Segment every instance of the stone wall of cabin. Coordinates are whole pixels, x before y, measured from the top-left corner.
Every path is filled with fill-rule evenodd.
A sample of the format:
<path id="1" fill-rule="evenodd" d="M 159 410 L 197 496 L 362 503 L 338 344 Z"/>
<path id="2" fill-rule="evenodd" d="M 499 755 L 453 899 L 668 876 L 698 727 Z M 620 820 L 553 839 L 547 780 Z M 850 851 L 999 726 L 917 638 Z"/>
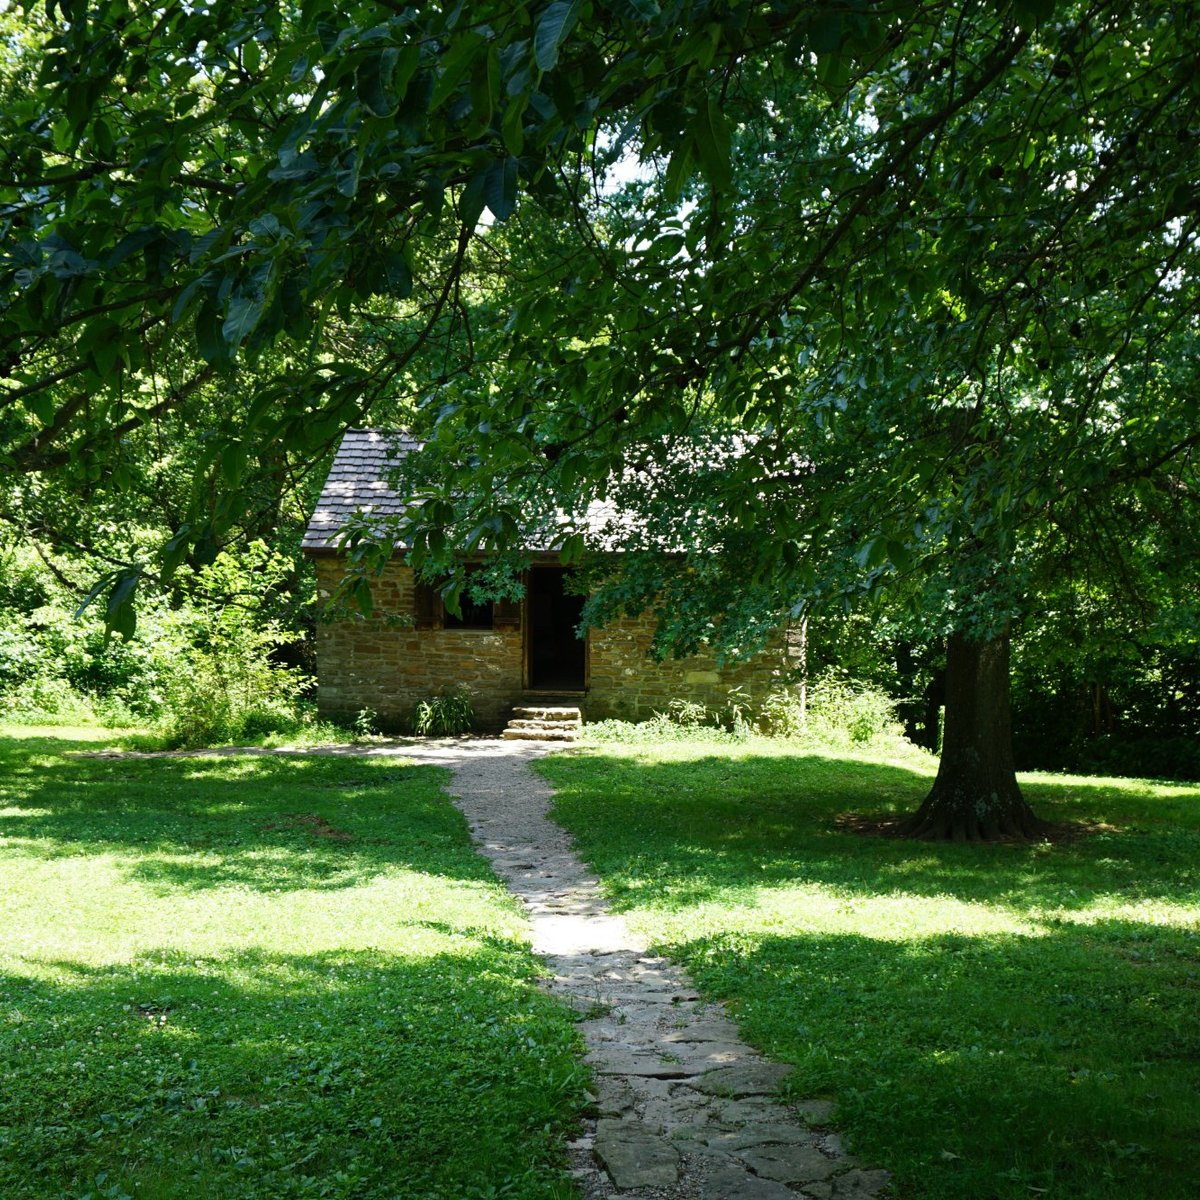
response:
<path id="1" fill-rule="evenodd" d="M 497 631 L 414 628 L 415 595 L 413 571 L 405 566 L 393 565 L 373 585 L 374 611 L 370 618 L 353 615 L 317 626 L 318 707 L 322 716 L 343 720 L 352 719 L 363 708 L 376 712 L 383 729 L 406 727 L 416 703 L 462 683 L 471 691 L 477 720 L 483 727 L 502 725 L 522 688 L 523 648 L 520 630 Z M 341 576 L 341 562 L 333 557 L 316 559 L 319 595 L 330 595 Z"/>
<path id="2" fill-rule="evenodd" d="M 373 709 L 384 729 L 405 728 L 417 702 L 462 683 L 470 690 L 478 724 L 484 729 L 500 727 L 524 695 L 523 611 L 521 628 L 491 631 L 413 627 L 417 608 L 412 570 L 395 563 L 373 584 L 374 612 L 370 618 L 353 615 L 317 626 L 318 709 L 323 717 L 347 722 L 363 709 Z M 647 656 L 655 624 L 649 615 L 622 619 L 589 634 L 589 687 L 582 705 L 587 720 L 608 718 L 645 719 L 666 708 L 674 698 L 696 701 L 712 709 L 723 707 L 731 688 L 739 687 L 754 700 L 787 683 L 787 672 L 802 665 L 797 632 L 782 632 L 777 644 L 751 661 L 718 668 L 713 658 L 702 656 L 656 663 Z M 335 557 L 316 558 L 319 595 L 331 595 L 341 576 L 341 561 Z"/>
<path id="3" fill-rule="evenodd" d="M 646 613 L 637 618 L 622 618 L 591 634 L 589 646 L 589 688 L 585 710 L 588 719 L 617 718 L 640 721 L 666 710 L 673 699 L 697 702 L 714 711 L 725 707 L 731 690 L 738 689 L 752 702 L 761 702 L 769 693 L 792 684 L 803 665 L 802 639 L 798 630 L 783 630 L 774 644 L 752 659 L 719 667 L 714 657 L 702 655 L 656 662 L 648 656 L 655 628 L 653 617 Z"/>

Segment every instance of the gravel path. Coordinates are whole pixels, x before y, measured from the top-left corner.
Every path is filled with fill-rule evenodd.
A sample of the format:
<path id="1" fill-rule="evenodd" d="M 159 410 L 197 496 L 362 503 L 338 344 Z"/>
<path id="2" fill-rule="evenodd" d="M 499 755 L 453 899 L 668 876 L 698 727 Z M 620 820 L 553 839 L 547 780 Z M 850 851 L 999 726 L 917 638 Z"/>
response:
<path id="1" fill-rule="evenodd" d="M 767 1061 L 739 1039 L 736 1028 L 719 1006 L 703 1003 L 683 970 L 666 959 L 651 956 L 619 915 L 608 912 L 598 883 L 574 853 L 568 834 L 546 817 L 553 791 L 527 764 L 556 747 L 535 743 L 476 739 L 407 745 L 390 752 L 452 769 L 451 797 L 467 819 L 478 847 L 529 912 L 534 948 L 554 973 L 548 988 L 578 1010 L 596 1083 L 596 1103 L 582 1135 L 570 1146 L 572 1171 L 584 1200 L 648 1197 L 660 1200 L 782 1200 L 874 1197 L 887 1186 L 887 1172 L 864 1169 L 842 1151 L 837 1135 L 820 1128 L 831 1107 L 822 1100 L 785 1107 L 772 1096 L 791 1068 Z"/>

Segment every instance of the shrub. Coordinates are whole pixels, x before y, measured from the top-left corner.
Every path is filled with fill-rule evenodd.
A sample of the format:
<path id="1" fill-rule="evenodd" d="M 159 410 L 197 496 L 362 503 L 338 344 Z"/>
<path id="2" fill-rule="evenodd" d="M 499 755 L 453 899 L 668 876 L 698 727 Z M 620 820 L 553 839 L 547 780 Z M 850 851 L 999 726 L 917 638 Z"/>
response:
<path id="1" fill-rule="evenodd" d="M 40 646 L 35 638 L 23 628 L 0 628 L 0 693 L 7 695 L 15 688 L 38 675 L 42 669 Z"/>
<path id="2" fill-rule="evenodd" d="M 1200 740 L 1193 737 L 1125 737 L 1106 735 L 1084 740 L 1069 746 L 1065 752 L 1068 769 L 1087 773 L 1116 774 L 1143 778 L 1200 781 Z"/>
<path id="3" fill-rule="evenodd" d="M 351 727 L 355 736 L 359 738 L 368 738 L 376 735 L 380 732 L 378 712 L 368 707 L 364 707 L 357 712 L 352 722 Z"/>
<path id="4" fill-rule="evenodd" d="M 89 724 L 97 719 L 97 713 L 87 698 L 74 691 L 66 680 L 47 674 L 36 674 L 6 691 L 4 697 L 5 719 L 20 724 Z"/>
<path id="5" fill-rule="evenodd" d="M 674 725 L 684 728 L 694 728 L 710 723 L 710 715 L 706 707 L 700 703 L 683 699 L 674 699 L 669 702 L 666 714 L 655 714 L 659 717 Z"/>
<path id="6" fill-rule="evenodd" d="M 759 713 L 759 725 L 763 733 L 771 736 L 783 738 L 794 738 L 800 736 L 804 731 L 806 723 L 806 715 L 799 696 L 794 690 L 778 690 L 769 694 L 762 703 Z"/>
<path id="7" fill-rule="evenodd" d="M 757 731 L 769 737 L 805 740 L 834 747 L 862 746 L 902 738 L 902 729 L 895 716 L 895 700 L 871 685 L 829 672 L 822 674 L 808 689 L 807 712 L 802 706 L 798 692 L 786 688 L 772 692 L 757 706 L 741 688 L 731 689 L 722 708 L 713 712 L 694 702 L 677 699 L 645 721 L 610 720 L 591 722 L 585 727 L 590 741 L 649 745 L 662 742 L 728 742 L 745 740 Z"/>
<path id="8" fill-rule="evenodd" d="M 895 716 L 895 701 L 880 690 L 830 671 L 823 674 L 810 686 L 805 734 L 815 740 L 832 745 L 851 745 L 862 746 L 880 740 L 901 737 L 902 730 Z"/>
<path id="9" fill-rule="evenodd" d="M 704 724 L 684 726 L 673 722 L 666 713 L 656 713 L 652 718 L 641 722 L 613 719 L 589 722 L 583 727 L 587 740 L 635 745 L 655 745 L 667 742 L 685 743 L 689 742 L 727 744 L 736 739 L 730 732 L 716 725 Z"/>
<path id="10" fill-rule="evenodd" d="M 718 716 L 718 723 L 737 740 L 743 740 L 753 733 L 751 719 L 752 703 L 742 688 L 737 687 L 730 690 L 727 694 L 725 706 Z"/>
<path id="11" fill-rule="evenodd" d="M 260 601 L 290 565 L 258 541 L 247 547 L 240 561 L 225 552 L 196 573 L 193 604 L 164 621 L 155 650 L 167 658 L 161 730 L 170 744 L 189 747 L 297 731 L 303 723 L 301 701 L 310 681 L 300 671 L 275 664 L 270 657 L 275 648 L 299 637 L 260 615 Z M 227 603 L 228 596 L 239 596 L 240 604 Z"/>
<path id="12" fill-rule="evenodd" d="M 412 724 L 414 732 L 422 736 L 448 735 L 453 736 L 468 732 L 473 725 L 474 715 L 470 692 L 464 687 L 459 687 L 418 703 L 413 711 Z"/>

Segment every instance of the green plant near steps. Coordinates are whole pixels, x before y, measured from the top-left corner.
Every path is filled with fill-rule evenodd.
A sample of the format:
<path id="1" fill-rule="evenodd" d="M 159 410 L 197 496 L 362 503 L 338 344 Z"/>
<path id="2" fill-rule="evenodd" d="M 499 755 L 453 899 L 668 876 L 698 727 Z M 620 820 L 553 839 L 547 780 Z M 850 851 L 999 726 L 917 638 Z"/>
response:
<path id="1" fill-rule="evenodd" d="M 375 710 L 365 706 L 357 712 L 352 723 L 352 728 L 356 737 L 365 738 L 375 736 L 380 732 L 378 714 Z"/>
<path id="2" fill-rule="evenodd" d="M 467 732 L 473 727 L 474 713 L 469 690 L 464 687 L 459 687 L 419 702 L 415 708 L 412 721 L 413 731 L 421 736 L 442 735 L 459 735 Z"/>

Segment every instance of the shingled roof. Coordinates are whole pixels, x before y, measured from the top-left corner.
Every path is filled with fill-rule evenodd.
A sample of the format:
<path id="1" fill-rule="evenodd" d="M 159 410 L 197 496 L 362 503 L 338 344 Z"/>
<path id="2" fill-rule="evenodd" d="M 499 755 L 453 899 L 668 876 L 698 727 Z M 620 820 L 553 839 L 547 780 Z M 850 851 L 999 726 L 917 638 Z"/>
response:
<path id="1" fill-rule="evenodd" d="M 388 473 L 410 452 L 419 448 L 419 443 L 404 432 L 373 429 L 348 429 L 343 437 L 302 542 L 303 549 L 316 551 L 336 549 L 336 538 L 351 517 L 358 511 L 386 516 L 400 515 L 404 510 L 403 503 L 387 482 Z"/>
<path id="2" fill-rule="evenodd" d="M 326 554 L 338 550 L 338 537 L 356 512 L 386 517 L 402 515 L 406 506 L 388 483 L 389 474 L 408 454 L 421 448 L 421 444 L 405 431 L 349 428 L 343 437 L 302 543 L 305 552 Z M 543 516 L 541 529 L 531 524 L 524 540 L 525 550 L 552 554 L 561 544 L 561 530 L 566 526 L 584 530 L 593 549 L 612 551 L 651 546 L 660 552 L 678 553 L 686 547 L 690 529 L 661 528 L 657 518 L 634 510 L 639 506 L 621 507 L 615 499 L 592 500 L 581 515 L 568 522 L 564 513 Z M 681 441 L 671 449 L 671 471 L 660 471 L 661 478 L 683 479 L 724 459 L 737 459 L 750 441 L 744 435 L 735 439 Z M 652 476 L 630 467 L 626 480 L 640 490 L 648 486 Z"/>

